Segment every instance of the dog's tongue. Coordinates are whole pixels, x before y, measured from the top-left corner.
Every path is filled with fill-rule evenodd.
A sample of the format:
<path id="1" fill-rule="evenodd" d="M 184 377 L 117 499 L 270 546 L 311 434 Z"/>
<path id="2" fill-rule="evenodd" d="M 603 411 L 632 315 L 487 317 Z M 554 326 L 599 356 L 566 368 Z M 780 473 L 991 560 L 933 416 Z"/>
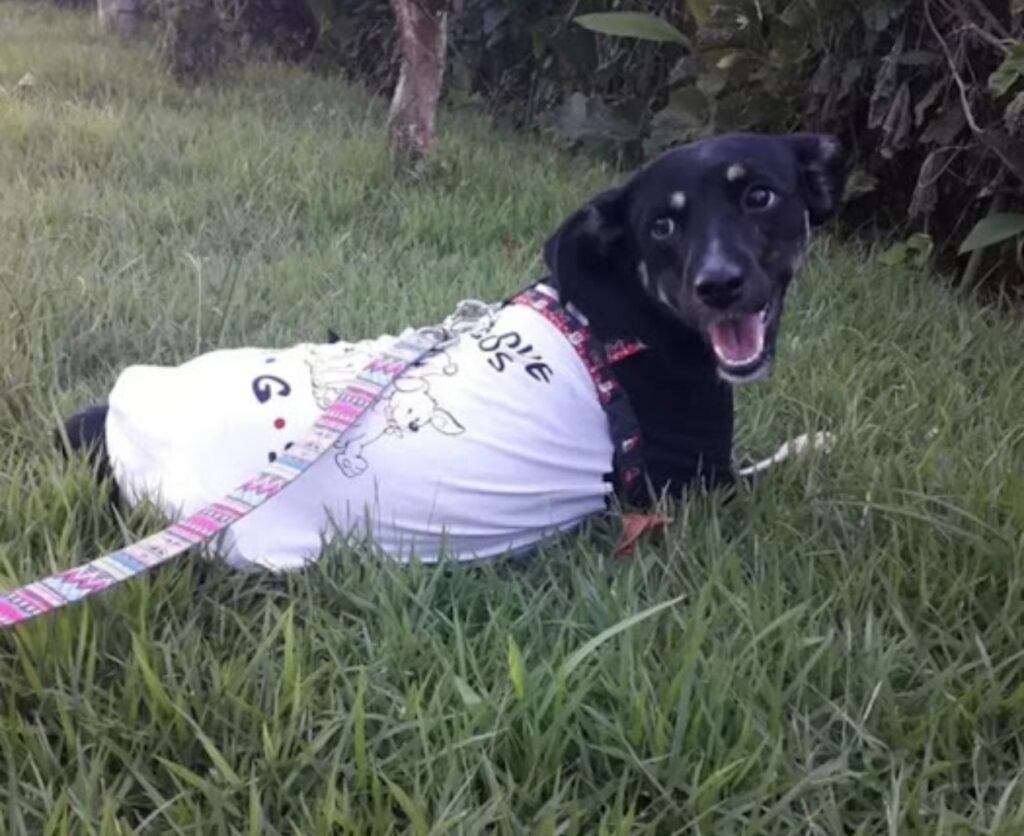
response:
<path id="1" fill-rule="evenodd" d="M 713 348 L 721 363 L 730 366 L 742 366 L 754 362 L 761 354 L 764 347 L 765 325 L 760 314 L 753 314 L 722 320 L 712 323 L 707 330 Z"/>

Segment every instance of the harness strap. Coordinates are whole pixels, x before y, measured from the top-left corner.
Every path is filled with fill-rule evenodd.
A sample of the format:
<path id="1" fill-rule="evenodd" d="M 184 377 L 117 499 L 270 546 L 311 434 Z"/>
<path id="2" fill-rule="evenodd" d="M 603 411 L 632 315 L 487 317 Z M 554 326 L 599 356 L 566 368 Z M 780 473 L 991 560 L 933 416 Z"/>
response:
<path id="1" fill-rule="evenodd" d="M 539 284 L 527 289 L 512 299 L 513 303 L 526 305 L 549 321 L 563 334 L 579 356 L 594 383 L 599 401 L 608 418 L 610 435 L 614 445 L 613 464 L 613 483 L 618 497 L 628 503 L 642 502 L 645 488 L 642 440 L 638 421 L 628 396 L 611 368 L 611 364 L 644 350 L 644 344 L 619 342 L 606 346 L 594 337 L 583 315 L 570 305 L 561 303 L 555 290 L 544 284 Z"/>

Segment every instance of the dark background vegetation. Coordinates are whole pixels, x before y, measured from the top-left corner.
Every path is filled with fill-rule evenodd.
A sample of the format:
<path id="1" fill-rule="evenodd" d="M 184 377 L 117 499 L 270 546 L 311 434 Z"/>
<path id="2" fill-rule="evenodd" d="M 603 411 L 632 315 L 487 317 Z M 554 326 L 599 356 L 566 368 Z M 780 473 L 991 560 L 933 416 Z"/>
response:
<path id="1" fill-rule="evenodd" d="M 673 144 L 727 130 L 780 131 L 803 129 L 836 131 L 851 150 L 852 173 L 842 225 L 848 233 L 885 242 L 884 259 L 923 266 L 931 262 L 959 281 L 1019 296 L 1024 290 L 1022 246 L 1024 153 L 1024 0 L 634 0 L 450 0 L 446 96 L 452 105 L 481 107 L 521 129 L 545 131 L 566 147 L 608 156 L 629 167 Z M 167 61 L 182 80 L 205 79 L 230 58 L 265 49 L 284 59 L 306 61 L 326 72 L 341 71 L 383 93 L 390 89 L 396 70 L 392 13 L 388 0 L 147 0 Z M 578 24 L 581 15 L 626 11 L 650 14 L 676 28 L 670 42 L 596 33 Z"/>

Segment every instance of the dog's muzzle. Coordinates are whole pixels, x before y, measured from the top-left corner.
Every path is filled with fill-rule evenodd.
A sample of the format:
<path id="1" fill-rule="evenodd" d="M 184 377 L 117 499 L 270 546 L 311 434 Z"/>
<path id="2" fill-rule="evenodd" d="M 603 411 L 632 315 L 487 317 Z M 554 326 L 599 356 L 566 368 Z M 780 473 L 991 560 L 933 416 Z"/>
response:
<path id="1" fill-rule="evenodd" d="M 755 313 L 728 316 L 709 322 L 706 331 L 707 337 L 719 363 L 723 370 L 737 376 L 744 376 L 757 370 L 766 357 L 768 325 L 770 320 L 771 307 L 770 305 Z"/>
<path id="2" fill-rule="evenodd" d="M 746 269 L 739 260 L 726 255 L 719 246 L 713 245 L 693 283 L 694 294 L 698 303 L 705 310 L 705 335 L 724 374 L 731 380 L 749 379 L 757 375 L 768 358 L 770 325 L 773 312 L 765 277 L 750 269 Z"/>

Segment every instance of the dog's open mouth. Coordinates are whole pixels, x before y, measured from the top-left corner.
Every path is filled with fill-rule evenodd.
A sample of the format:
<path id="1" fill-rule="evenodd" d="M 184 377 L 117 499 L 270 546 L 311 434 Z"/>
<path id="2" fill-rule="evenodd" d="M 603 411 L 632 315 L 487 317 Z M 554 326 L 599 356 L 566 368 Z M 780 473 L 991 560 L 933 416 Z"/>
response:
<path id="1" fill-rule="evenodd" d="M 770 305 L 758 312 L 728 317 L 710 323 L 707 328 L 707 336 L 722 370 L 731 377 L 740 378 L 749 377 L 759 370 L 767 356 L 767 335 L 770 318 Z"/>

